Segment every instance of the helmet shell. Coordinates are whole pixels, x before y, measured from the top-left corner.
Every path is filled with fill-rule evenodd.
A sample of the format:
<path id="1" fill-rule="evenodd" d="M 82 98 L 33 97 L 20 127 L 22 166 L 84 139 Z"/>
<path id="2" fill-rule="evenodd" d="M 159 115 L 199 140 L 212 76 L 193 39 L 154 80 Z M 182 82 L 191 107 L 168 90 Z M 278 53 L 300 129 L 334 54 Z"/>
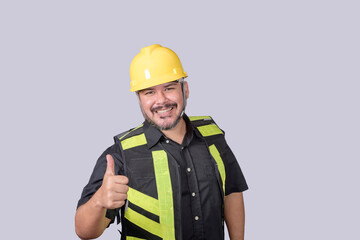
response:
<path id="1" fill-rule="evenodd" d="M 184 71 L 181 63 L 179 58 L 175 52 L 168 48 L 162 46 L 158 44 L 154 44 L 141 49 L 140 53 L 135 56 L 131 63 L 130 68 L 130 76 L 131 80 L 130 85 L 130 91 L 137 91 L 165 83 L 177 80 L 181 78 L 187 77 L 187 75 Z"/>

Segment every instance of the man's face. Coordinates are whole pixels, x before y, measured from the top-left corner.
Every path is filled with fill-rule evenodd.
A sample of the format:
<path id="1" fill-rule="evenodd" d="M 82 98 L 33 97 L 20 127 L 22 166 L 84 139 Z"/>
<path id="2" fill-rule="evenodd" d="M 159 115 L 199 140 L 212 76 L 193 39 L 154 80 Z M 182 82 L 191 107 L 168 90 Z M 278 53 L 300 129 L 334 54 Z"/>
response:
<path id="1" fill-rule="evenodd" d="M 144 89 L 139 92 L 139 100 L 143 110 L 144 117 L 158 128 L 161 130 L 167 130 L 175 127 L 179 120 L 183 109 L 183 103 L 184 105 L 181 83 L 175 81 Z M 186 98 L 188 98 L 188 94 L 189 94 L 187 82 L 184 82 L 184 89 Z"/>

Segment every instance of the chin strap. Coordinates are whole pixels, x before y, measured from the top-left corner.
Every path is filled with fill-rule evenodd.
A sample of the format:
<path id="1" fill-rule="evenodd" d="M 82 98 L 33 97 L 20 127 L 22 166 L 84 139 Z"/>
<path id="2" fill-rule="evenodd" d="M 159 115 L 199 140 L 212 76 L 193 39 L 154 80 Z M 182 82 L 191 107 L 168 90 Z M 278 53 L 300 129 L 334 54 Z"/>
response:
<path id="1" fill-rule="evenodd" d="M 178 81 L 181 85 L 183 96 L 183 107 L 182 111 L 180 115 L 181 118 L 185 112 L 186 104 L 187 106 L 187 102 L 184 86 L 184 78 L 179 79 Z"/>

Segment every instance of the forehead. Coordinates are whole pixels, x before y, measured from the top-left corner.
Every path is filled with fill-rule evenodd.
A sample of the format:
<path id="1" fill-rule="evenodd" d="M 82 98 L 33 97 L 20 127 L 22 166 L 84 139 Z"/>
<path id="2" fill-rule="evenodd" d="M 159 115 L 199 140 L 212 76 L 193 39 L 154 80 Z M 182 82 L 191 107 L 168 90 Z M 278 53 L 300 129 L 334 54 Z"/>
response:
<path id="1" fill-rule="evenodd" d="M 162 84 L 154 86 L 144 89 L 143 89 L 138 92 L 149 90 L 160 89 L 168 87 L 168 86 L 177 85 L 179 81 L 178 80 L 174 80 L 176 81 L 169 82 Z"/>

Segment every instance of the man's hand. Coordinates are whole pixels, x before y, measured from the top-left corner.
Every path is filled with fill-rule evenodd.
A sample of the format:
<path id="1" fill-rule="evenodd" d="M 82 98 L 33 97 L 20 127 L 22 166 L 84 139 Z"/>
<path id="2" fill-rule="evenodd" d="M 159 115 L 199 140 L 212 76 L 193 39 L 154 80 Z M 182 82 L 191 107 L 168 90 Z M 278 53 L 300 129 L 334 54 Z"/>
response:
<path id="1" fill-rule="evenodd" d="M 110 154 L 106 155 L 107 163 L 107 168 L 104 176 L 102 185 L 99 189 L 97 193 L 97 201 L 98 205 L 104 208 L 109 209 L 113 209 L 122 207 L 124 205 L 127 198 L 128 185 L 128 177 L 120 175 L 115 175 L 114 159 Z"/>
<path id="2" fill-rule="evenodd" d="M 115 175 L 114 158 L 110 155 L 106 155 L 107 163 L 107 168 L 103 178 L 103 181 L 102 185 L 89 201 L 79 207 L 77 210 L 75 218 L 75 229 L 78 236 L 82 239 L 93 239 L 99 237 L 110 223 L 110 219 L 105 217 L 106 211 L 108 209 L 112 209 L 119 208 L 123 206 L 127 197 L 128 185 L 127 187 L 128 179 L 126 176 L 119 175 Z"/>

